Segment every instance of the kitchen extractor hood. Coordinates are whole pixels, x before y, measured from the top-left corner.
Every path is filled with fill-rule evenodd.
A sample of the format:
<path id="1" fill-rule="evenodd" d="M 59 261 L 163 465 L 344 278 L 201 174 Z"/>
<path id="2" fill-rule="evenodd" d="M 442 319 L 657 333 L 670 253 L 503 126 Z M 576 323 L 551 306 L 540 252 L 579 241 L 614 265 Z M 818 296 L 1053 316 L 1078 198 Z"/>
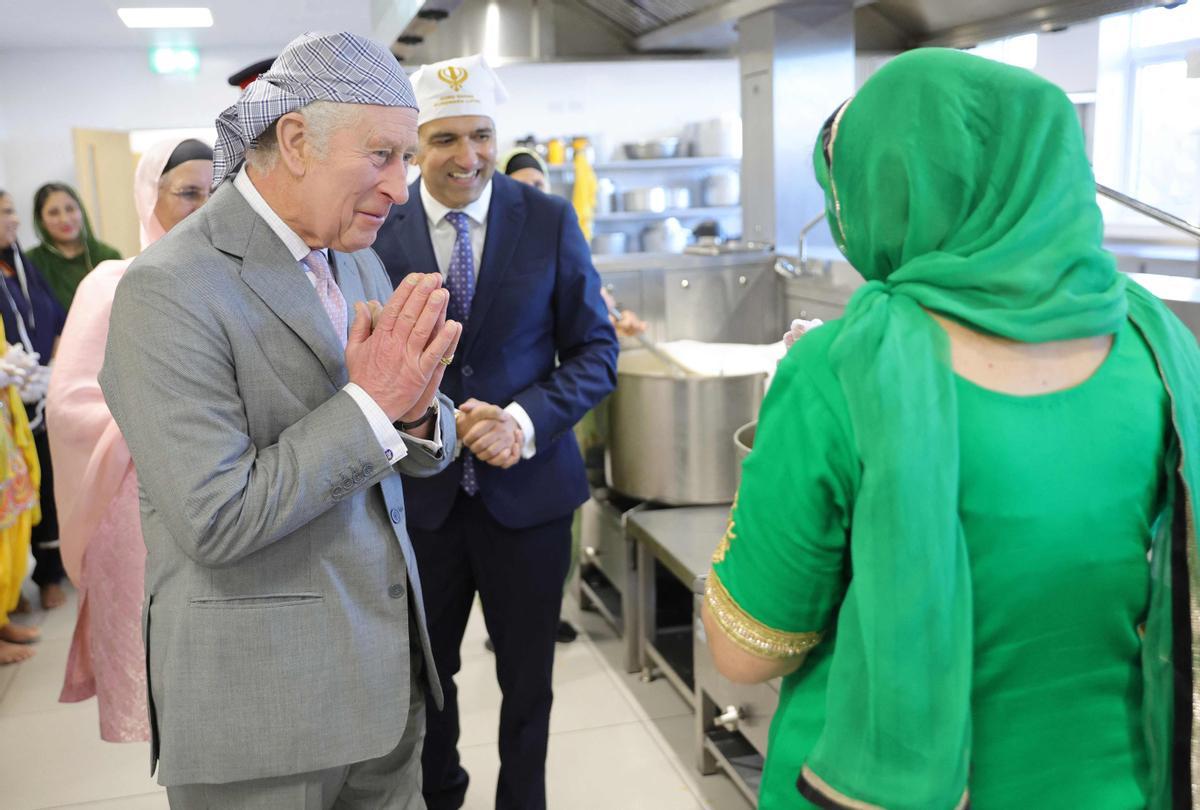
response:
<path id="1" fill-rule="evenodd" d="M 497 64 L 509 62 L 655 58 L 691 55 L 732 55 L 736 49 L 738 20 L 783 5 L 821 6 L 823 0 L 424 0 L 391 0 L 381 5 L 394 9 L 389 19 L 393 29 L 376 31 L 380 39 L 395 38 L 392 50 L 403 63 L 417 65 L 477 52 L 488 54 Z M 1178 6 L 1184 2 L 1165 0 L 855 0 L 854 21 L 856 50 L 894 52 L 925 45 L 968 47 L 987 40 L 1028 32 L 1053 31 L 1105 15 L 1144 8 Z M 398 34 L 394 30 L 395 21 L 402 16 L 409 20 Z M 403 6 L 405 15 L 394 13 Z"/>

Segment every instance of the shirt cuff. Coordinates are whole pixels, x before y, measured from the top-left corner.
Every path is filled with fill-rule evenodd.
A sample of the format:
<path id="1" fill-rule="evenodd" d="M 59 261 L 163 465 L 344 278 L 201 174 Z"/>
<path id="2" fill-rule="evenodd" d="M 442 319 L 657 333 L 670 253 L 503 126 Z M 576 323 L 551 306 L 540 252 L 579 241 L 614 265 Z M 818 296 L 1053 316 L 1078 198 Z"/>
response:
<path id="1" fill-rule="evenodd" d="M 536 454 L 535 433 L 533 424 L 525 409 L 518 402 L 512 402 L 503 409 L 513 417 L 521 429 L 524 437 L 524 443 L 522 449 L 522 458 L 528 460 Z"/>
<path id="2" fill-rule="evenodd" d="M 394 465 L 409 453 L 402 436 L 382 409 L 368 393 L 355 383 L 349 383 L 343 389 L 359 406 L 367 420 L 389 463 Z M 440 441 L 440 433 L 435 433 L 435 437 Z"/>
<path id="3" fill-rule="evenodd" d="M 401 432 L 401 436 L 404 441 L 412 443 L 425 449 L 433 456 L 439 457 L 443 449 L 441 418 L 441 406 L 439 401 L 435 399 L 433 404 L 438 409 L 433 417 L 433 438 L 425 439 Z"/>

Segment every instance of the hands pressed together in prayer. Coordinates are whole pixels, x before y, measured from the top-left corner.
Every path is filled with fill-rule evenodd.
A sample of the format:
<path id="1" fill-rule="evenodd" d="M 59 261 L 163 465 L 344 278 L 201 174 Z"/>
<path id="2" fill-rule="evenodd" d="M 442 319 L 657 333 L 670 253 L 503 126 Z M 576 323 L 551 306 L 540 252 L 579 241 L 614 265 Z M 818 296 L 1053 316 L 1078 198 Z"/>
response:
<path id="1" fill-rule="evenodd" d="M 503 469 L 513 466 L 520 460 L 524 441 L 523 432 L 512 415 L 498 406 L 471 398 L 460 405 L 455 417 L 458 438 L 479 460 Z"/>
<path id="2" fill-rule="evenodd" d="M 346 353 L 346 362 L 350 381 L 358 385 L 376 401 L 391 421 L 413 422 L 419 420 L 433 404 L 445 370 L 451 361 L 462 333 L 462 324 L 446 319 L 449 293 L 443 289 L 440 274 L 433 273 L 408 275 L 384 306 L 376 301 L 355 303 L 355 319 L 349 329 Z M 428 437 L 432 432 L 432 422 L 413 430 L 414 435 Z"/>

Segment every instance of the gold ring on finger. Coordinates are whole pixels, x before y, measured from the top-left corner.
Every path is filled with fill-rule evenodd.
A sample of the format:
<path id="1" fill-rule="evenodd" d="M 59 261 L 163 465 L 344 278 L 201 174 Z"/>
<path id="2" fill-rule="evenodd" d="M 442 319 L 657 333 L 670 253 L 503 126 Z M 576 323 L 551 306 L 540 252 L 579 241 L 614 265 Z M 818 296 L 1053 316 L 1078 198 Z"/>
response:
<path id="1" fill-rule="evenodd" d="M 454 356 L 452 353 L 452 355 L 441 357 L 439 361 L 445 366 L 449 366 L 453 362 Z"/>

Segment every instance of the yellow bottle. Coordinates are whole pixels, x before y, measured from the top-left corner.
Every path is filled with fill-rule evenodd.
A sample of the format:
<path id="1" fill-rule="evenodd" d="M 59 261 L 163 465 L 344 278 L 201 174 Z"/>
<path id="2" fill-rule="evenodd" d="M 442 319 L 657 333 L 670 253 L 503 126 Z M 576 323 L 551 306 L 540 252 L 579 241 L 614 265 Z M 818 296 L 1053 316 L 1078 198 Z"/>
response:
<path id="1" fill-rule="evenodd" d="M 586 240 L 590 243 L 593 231 L 597 191 L 597 180 L 596 175 L 588 160 L 588 139 L 580 137 L 573 140 L 573 152 L 574 184 L 572 196 L 572 203 Z"/>

